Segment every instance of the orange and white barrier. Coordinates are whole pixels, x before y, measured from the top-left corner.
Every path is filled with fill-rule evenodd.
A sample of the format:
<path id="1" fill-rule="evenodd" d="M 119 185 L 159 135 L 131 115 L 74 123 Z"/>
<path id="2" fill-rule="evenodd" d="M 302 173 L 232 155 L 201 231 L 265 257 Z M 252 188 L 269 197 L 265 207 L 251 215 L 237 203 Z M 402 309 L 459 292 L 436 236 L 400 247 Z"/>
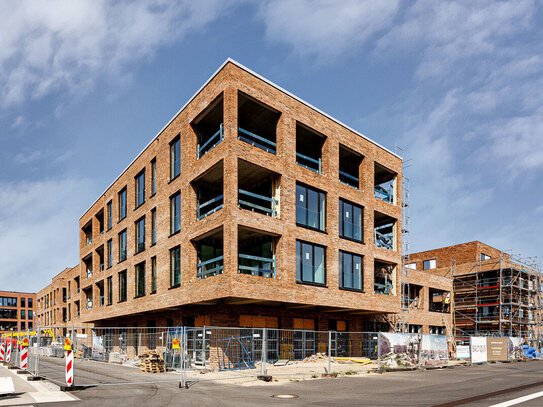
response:
<path id="1" fill-rule="evenodd" d="M 71 342 L 69 338 L 66 338 L 64 342 L 64 347 L 66 358 L 66 382 L 68 386 L 73 386 L 73 352 L 71 346 Z"/>
<path id="2" fill-rule="evenodd" d="M 6 358 L 6 362 L 10 363 L 11 359 L 11 356 L 12 342 L 13 341 L 9 340 L 7 346 Z"/>
<path id="3" fill-rule="evenodd" d="M 28 344 L 29 346 L 28 338 L 24 338 L 21 345 L 20 368 L 24 370 L 27 370 L 28 358 Z"/>
<path id="4" fill-rule="evenodd" d="M 0 345 L 0 361 L 4 361 L 5 359 L 5 342 L 2 342 Z"/>

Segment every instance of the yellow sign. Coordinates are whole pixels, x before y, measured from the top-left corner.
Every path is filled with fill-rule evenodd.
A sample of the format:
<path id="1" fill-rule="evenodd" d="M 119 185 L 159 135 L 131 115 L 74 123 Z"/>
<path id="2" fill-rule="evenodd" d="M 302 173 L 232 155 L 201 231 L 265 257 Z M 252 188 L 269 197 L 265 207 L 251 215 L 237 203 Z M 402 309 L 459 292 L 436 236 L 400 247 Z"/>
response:
<path id="1" fill-rule="evenodd" d="M 172 349 L 180 349 L 180 342 L 178 338 L 174 338 L 172 342 Z"/>
<path id="2" fill-rule="evenodd" d="M 71 347 L 71 342 L 69 338 L 66 338 L 64 341 L 64 350 L 70 351 L 72 350 Z"/>
<path id="3" fill-rule="evenodd" d="M 28 338 L 24 338 L 22 341 L 22 346 L 24 347 L 28 347 L 29 345 L 29 343 Z"/>

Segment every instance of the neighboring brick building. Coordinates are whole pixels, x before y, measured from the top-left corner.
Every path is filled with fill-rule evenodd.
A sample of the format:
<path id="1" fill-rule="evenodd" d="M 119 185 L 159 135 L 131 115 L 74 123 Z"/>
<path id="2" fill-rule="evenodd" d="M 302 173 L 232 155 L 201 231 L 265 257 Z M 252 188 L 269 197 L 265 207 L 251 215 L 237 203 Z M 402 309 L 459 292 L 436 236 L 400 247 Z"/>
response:
<path id="1" fill-rule="evenodd" d="M 416 253 L 410 255 L 408 267 L 454 278 L 454 314 L 455 334 L 457 342 L 465 341 L 472 334 L 521 336 L 535 342 L 541 342 L 542 327 L 541 308 L 542 304 L 541 297 L 541 272 L 535 264 L 529 264 L 506 253 L 477 241 Z"/>
<path id="2" fill-rule="evenodd" d="M 0 291 L 0 333 L 4 333 L 12 331 L 23 330 L 32 330 L 35 326 L 35 311 L 36 293 L 30 293 L 7 291 Z"/>
<path id="3" fill-rule="evenodd" d="M 70 322 L 92 323 L 98 326 L 245 326 L 302 329 L 367 331 L 388 330 L 412 314 L 420 332 L 442 331 L 446 321 L 440 313 L 428 311 L 429 301 L 421 301 L 422 307 L 402 312 L 400 270 L 401 266 L 402 158 L 230 59 L 202 87 L 80 219 L 80 270 L 69 269 L 81 277 L 80 318 Z M 42 312 L 45 324 L 63 323 L 64 308 L 69 315 L 70 305 L 59 302 L 67 280 L 57 283 L 54 278 L 51 286 L 39 293 Z M 420 284 L 426 297 L 429 289 L 451 290 L 450 279 L 425 273 L 407 273 L 406 282 Z"/>

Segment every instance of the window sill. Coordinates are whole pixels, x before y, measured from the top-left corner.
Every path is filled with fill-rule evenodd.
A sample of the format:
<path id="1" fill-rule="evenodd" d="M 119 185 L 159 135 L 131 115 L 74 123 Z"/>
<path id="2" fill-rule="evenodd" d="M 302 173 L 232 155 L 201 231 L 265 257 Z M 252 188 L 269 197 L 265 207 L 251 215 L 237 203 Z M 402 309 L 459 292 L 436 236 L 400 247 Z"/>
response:
<path id="1" fill-rule="evenodd" d="M 326 230 L 324 230 L 317 228 L 313 227 L 298 223 L 295 224 L 298 226 L 307 229 L 311 230 L 325 234 L 328 234 Z"/>
<path id="2" fill-rule="evenodd" d="M 365 293 L 366 292 L 362 289 L 351 288 L 345 287 L 339 287 L 340 290 L 355 292 L 361 293 Z"/>
<path id="3" fill-rule="evenodd" d="M 180 230 L 177 231 L 172 233 L 167 237 L 169 238 L 180 233 L 182 231 Z"/>
<path id="4" fill-rule="evenodd" d="M 119 219 L 117 223 L 118 223 L 122 222 L 125 218 L 126 220 L 126 215 L 125 217 Z"/>
<path id="5" fill-rule="evenodd" d="M 169 290 L 178 288 L 182 285 L 180 283 L 169 287 Z"/>
<path id="6" fill-rule="evenodd" d="M 156 194 L 156 192 L 152 193 L 149 197 L 149 199 L 153 198 Z"/>
<path id="7" fill-rule="evenodd" d="M 157 244 L 156 243 L 157 242 L 152 243 L 149 247 L 153 247 Z"/>
<path id="8" fill-rule="evenodd" d="M 145 204 L 145 201 L 142 202 L 142 203 L 136 206 L 135 205 L 134 211 L 135 211 Z"/>
<path id="9" fill-rule="evenodd" d="M 119 263 L 116 264 L 120 264 L 126 261 L 128 259 L 124 259 L 117 262 Z"/>
<path id="10" fill-rule="evenodd" d="M 118 303 L 122 303 L 128 301 L 126 300 L 127 299 L 118 301 Z"/>
<path id="11" fill-rule="evenodd" d="M 297 280 L 296 282 L 297 284 L 313 286 L 318 287 L 327 288 L 329 287 L 325 284 L 327 283 L 319 283 L 309 282 L 301 281 Z"/>
<path id="12" fill-rule="evenodd" d="M 141 298 L 145 296 L 145 294 L 140 294 L 142 295 L 138 295 L 134 296 L 134 299 Z"/>
<path id="13" fill-rule="evenodd" d="M 136 251 L 134 255 L 137 255 L 145 251 L 145 248 L 142 249 L 138 251 Z"/>
<path id="14" fill-rule="evenodd" d="M 171 183 L 180 177 L 181 174 L 177 174 L 177 175 L 169 180 L 168 183 L 169 184 Z"/>
<path id="15" fill-rule="evenodd" d="M 151 291 L 149 294 L 151 295 L 156 294 L 156 289 L 155 291 Z"/>
<path id="16" fill-rule="evenodd" d="M 359 240 L 352 238 L 340 235 L 339 236 L 340 238 L 357 243 L 366 245 L 365 244 L 363 240 Z"/>

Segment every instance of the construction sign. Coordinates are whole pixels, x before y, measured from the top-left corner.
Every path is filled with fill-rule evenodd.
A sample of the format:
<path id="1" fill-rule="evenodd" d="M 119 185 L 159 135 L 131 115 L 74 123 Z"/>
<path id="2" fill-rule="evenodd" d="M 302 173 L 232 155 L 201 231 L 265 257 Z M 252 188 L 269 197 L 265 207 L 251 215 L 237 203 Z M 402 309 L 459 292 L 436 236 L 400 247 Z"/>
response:
<path id="1" fill-rule="evenodd" d="M 180 349 L 180 342 L 178 338 L 174 338 L 172 342 L 172 349 Z"/>
<path id="2" fill-rule="evenodd" d="M 29 343 L 28 338 L 24 338 L 22 341 L 22 346 L 24 347 L 28 347 L 29 345 Z"/>
<path id="3" fill-rule="evenodd" d="M 69 351 L 73 350 L 72 349 L 71 346 L 71 342 L 69 338 L 65 338 L 64 343 L 64 350 Z"/>

